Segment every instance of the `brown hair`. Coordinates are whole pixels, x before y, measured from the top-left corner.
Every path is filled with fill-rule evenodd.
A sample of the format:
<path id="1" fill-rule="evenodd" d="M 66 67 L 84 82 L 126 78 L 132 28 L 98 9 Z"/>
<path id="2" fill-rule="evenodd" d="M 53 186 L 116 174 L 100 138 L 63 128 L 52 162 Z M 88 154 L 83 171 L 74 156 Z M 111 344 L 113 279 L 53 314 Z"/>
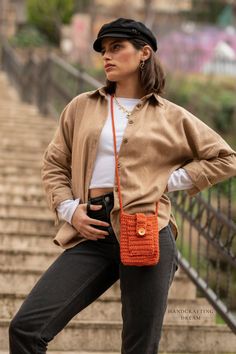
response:
<path id="1" fill-rule="evenodd" d="M 145 90 L 147 94 L 153 92 L 158 94 L 162 93 L 165 85 L 165 74 L 161 64 L 159 60 L 155 55 L 154 51 L 151 49 L 151 54 L 149 58 L 145 62 L 144 70 L 140 70 L 140 79 L 141 85 Z M 106 79 L 105 91 L 110 94 L 115 93 L 116 86 L 116 82 Z M 130 38 L 132 39 L 128 39 L 133 45 L 138 50 L 142 48 L 147 44 L 142 40 L 134 38 Z"/>

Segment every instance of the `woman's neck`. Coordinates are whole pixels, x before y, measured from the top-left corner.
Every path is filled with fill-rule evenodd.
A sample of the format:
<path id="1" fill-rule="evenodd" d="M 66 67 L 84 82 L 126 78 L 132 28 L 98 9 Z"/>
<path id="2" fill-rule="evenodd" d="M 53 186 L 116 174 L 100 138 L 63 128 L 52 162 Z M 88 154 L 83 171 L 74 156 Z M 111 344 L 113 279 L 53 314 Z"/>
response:
<path id="1" fill-rule="evenodd" d="M 145 94 L 144 90 L 136 83 L 132 82 L 121 83 L 119 82 L 116 83 L 116 89 L 115 94 L 117 97 L 132 98 L 142 98 Z"/>

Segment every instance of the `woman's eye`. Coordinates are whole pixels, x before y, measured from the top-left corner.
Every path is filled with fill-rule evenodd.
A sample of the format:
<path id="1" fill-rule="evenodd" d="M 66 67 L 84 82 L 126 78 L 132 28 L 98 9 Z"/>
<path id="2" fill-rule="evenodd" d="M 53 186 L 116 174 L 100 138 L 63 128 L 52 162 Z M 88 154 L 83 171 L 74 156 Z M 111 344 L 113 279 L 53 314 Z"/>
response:
<path id="1" fill-rule="evenodd" d="M 121 48 L 121 45 L 120 44 L 116 44 L 112 46 L 112 50 L 115 50 Z M 101 50 L 101 52 L 100 52 L 102 56 L 105 54 L 105 50 Z"/>
<path id="2" fill-rule="evenodd" d="M 117 49 L 121 47 L 120 44 L 116 44 L 112 47 L 115 49 Z"/>

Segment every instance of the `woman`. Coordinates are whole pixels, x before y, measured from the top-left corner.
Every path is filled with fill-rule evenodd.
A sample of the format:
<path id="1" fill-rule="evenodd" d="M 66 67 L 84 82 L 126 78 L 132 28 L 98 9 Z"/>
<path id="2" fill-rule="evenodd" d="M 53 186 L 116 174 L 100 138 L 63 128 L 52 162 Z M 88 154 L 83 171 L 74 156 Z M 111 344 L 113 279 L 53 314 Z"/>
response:
<path id="1" fill-rule="evenodd" d="M 11 322 L 10 329 L 10 354 L 45 353 L 48 342 L 78 313 L 101 295 L 120 278 L 123 326 L 121 354 L 157 354 L 167 302 L 168 291 L 177 268 L 177 250 L 175 242 L 178 230 L 166 192 L 186 189 L 189 195 L 193 196 L 203 189 L 236 175 L 236 153 L 220 136 L 200 120 L 180 106 L 160 97 L 165 81 L 163 71 L 155 56 L 157 41 L 152 32 L 143 23 L 128 19 L 120 18 L 102 26 L 92 47 L 102 55 L 107 81 L 104 87 L 78 95 L 67 105 L 61 115 L 58 128 L 52 141 L 46 149 L 43 160 L 42 179 L 50 209 L 55 213 L 55 223 L 58 224 L 59 217 L 65 220 L 54 239 L 54 243 L 65 249 L 36 284 Z M 159 200 L 158 219 L 160 258 L 157 264 L 150 266 L 126 266 L 120 262 L 119 233 L 119 214 L 120 210 L 116 177 L 110 103 L 113 99 L 122 198 L 124 210 L 131 214 L 141 211 L 151 215 L 155 210 L 155 203 Z"/>

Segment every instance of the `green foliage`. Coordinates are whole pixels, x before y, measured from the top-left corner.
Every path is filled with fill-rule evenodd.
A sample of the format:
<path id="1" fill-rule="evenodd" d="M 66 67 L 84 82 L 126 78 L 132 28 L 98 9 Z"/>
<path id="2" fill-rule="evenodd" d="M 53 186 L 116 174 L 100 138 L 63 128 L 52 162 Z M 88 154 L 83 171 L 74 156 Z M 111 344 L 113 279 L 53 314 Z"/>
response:
<path id="1" fill-rule="evenodd" d="M 27 26 L 21 30 L 14 36 L 10 39 L 10 43 L 14 46 L 21 47 L 39 47 L 43 46 L 48 45 L 48 42 L 46 37 L 37 29 L 33 27 L 29 26 Z"/>
<path id="2" fill-rule="evenodd" d="M 226 4 L 225 5 L 225 0 L 213 0 L 215 1 L 209 0 L 192 0 L 192 9 L 190 15 L 190 19 L 194 21 L 203 22 L 207 22 L 216 23 L 220 15 L 224 9 Z"/>
<path id="3" fill-rule="evenodd" d="M 43 33 L 48 37 L 50 41 L 58 45 L 60 41 L 60 29 L 62 24 L 69 23 L 74 10 L 74 0 L 69 0 L 65 1 L 61 0 L 27 0 L 27 8 L 28 18 L 29 22 L 35 26 Z"/>
<path id="4" fill-rule="evenodd" d="M 219 96 L 218 95 L 219 102 L 220 108 L 221 106 L 220 115 L 216 115 L 215 118 L 215 125 L 218 130 L 224 133 L 228 133 L 228 132 L 232 131 L 233 119 L 234 117 L 235 119 L 236 106 L 235 97 L 235 93 L 227 91 L 228 90 L 223 90 Z"/>
<path id="5" fill-rule="evenodd" d="M 199 75 L 197 76 L 192 75 L 186 76 L 181 76 L 177 75 L 167 79 L 167 84 L 166 95 L 168 99 L 184 107 L 221 134 L 229 135 L 234 133 L 236 128 L 236 111 L 235 88 L 235 83 L 230 79 L 223 78 L 219 79 Z"/>
<path id="6" fill-rule="evenodd" d="M 216 312 L 216 316 L 215 321 L 216 324 L 225 324 L 225 322 L 222 317 L 221 317 L 219 313 Z"/>

